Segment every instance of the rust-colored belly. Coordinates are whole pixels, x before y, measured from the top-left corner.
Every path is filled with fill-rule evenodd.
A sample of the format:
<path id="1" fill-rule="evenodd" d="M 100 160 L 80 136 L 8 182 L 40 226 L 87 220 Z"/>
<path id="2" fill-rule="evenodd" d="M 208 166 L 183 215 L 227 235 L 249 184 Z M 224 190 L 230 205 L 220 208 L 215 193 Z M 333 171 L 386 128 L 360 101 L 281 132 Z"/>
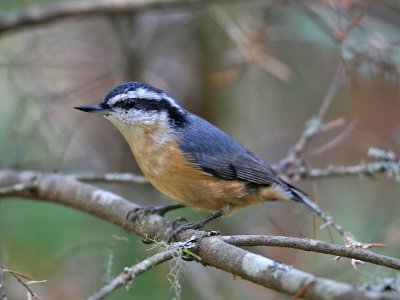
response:
<path id="1" fill-rule="evenodd" d="M 133 150 L 139 166 L 144 174 L 155 187 L 162 192 L 173 199 L 186 205 L 209 211 L 216 211 L 229 205 L 239 204 L 243 199 L 246 193 L 245 184 L 241 182 L 221 180 L 203 172 L 200 168 L 189 162 L 189 158 L 184 155 L 179 149 L 176 140 L 165 144 L 155 151 L 137 151 L 138 149 Z"/>
<path id="2" fill-rule="evenodd" d="M 172 139 L 168 141 L 161 141 L 149 132 L 142 131 L 138 132 L 121 130 L 129 144 L 140 168 L 144 174 L 155 187 L 160 191 L 175 200 L 185 205 L 204 210 L 214 212 L 223 208 L 226 214 L 236 209 L 244 207 L 254 203 L 262 202 L 270 198 L 280 198 L 272 187 L 262 187 L 255 192 L 249 194 L 246 188 L 246 182 L 233 180 L 223 180 L 215 177 L 202 171 L 201 168 L 190 162 L 190 158 L 181 151 L 176 140 Z"/>

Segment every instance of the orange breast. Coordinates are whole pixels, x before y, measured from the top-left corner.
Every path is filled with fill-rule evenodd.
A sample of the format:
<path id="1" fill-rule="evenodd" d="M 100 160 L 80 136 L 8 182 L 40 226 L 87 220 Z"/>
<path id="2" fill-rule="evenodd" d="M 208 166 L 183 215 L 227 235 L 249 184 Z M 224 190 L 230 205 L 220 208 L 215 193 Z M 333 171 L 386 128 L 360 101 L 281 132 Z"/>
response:
<path id="1" fill-rule="evenodd" d="M 190 160 L 190 158 L 179 149 L 177 140 L 172 139 L 162 140 L 166 133 L 161 133 L 150 127 L 125 130 L 120 129 L 130 146 L 139 166 L 144 174 L 155 187 L 160 191 L 175 200 L 185 205 L 208 211 L 214 212 L 222 208 L 227 209 L 227 213 L 233 210 L 255 203 L 265 201 L 266 194 L 273 194 L 272 188 L 265 188 L 259 189 L 256 193 L 248 194 L 246 187 L 246 182 L 240 181 L 219 179 L 202 171 L 200 167 L 195 166 Z"/>
<path id="2" fill-rule="evenodd" d="M 228 205 L 232 205 L 242 202 L 242 198 L 246 195 L 246 191 L 245 184 L 241 182 L 221 180 L 203 172 L 200 168 L 189 162 L 189 157 L 185 156 L 180 150 L 176 141 L 172 141 L 167 143 L 155 150 L 151 151 L 134 151 L 138 164 L 145 175 L 156 188 L 170 197 L 186 205 L 209 211 L 216 211 Z"/>

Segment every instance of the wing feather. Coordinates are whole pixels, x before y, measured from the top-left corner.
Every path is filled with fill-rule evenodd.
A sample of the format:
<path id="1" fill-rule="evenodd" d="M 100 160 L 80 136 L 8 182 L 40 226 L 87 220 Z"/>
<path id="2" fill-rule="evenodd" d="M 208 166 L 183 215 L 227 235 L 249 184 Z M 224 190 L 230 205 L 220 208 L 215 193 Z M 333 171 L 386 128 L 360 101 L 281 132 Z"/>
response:
<path id="1" fill-rule="evenodd" d="M 201 168 L 205 172 L 213 175 L 219 178 L 229 180 L 241 180 L 256 184 L 269 186 L 275 184 L 286 186 L 266 162 L 232 139 L 226 134 L 206 121 L 194 115 L 190 115 L 191 122 L 182 130 L 184 141 L 181 145 L 181 150 L 191 158 L 194 164 Z"/>

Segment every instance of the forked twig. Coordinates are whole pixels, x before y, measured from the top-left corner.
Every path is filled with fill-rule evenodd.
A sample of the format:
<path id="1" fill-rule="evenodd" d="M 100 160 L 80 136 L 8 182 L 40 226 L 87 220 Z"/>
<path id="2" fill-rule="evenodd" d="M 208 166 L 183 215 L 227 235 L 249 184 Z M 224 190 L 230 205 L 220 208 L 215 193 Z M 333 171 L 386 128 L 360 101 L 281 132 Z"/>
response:
<path id="1" fill-rule="evenodd" d="M 339 63 L 333 79 L 329 87 L 325 97 L 323 101 L 317 114 L 307 122 L 304 130 L 301 135 L 299 139 L 289 151 L 286 157 L 279 162 L 275 167 L 277 169 L 281 172 L 285 172 L 290 166 L 298 166 L 303 164 L 303 160 L 302 156 L 311 140 L 314 136 L 320 132 L 323 127 L 323 119 L 327 112 L 334 98 L 335 93 L 343 80 L 345 65 L 343 61 L 340 61 Z"/>
<path id="2" fill-rule="evenodd" d="M 28 286 L 31 285 L 29 284 L 46 282 L 46 280 L 36 281 L 32 280 L 30 276 L 20 272 L 19 271 L 11 270 L 1 265 L 0 268 L 3 272 L 6 272 L 13 276 L 27 291 L 31 297 L 40 300 L 40 297 Z"/>

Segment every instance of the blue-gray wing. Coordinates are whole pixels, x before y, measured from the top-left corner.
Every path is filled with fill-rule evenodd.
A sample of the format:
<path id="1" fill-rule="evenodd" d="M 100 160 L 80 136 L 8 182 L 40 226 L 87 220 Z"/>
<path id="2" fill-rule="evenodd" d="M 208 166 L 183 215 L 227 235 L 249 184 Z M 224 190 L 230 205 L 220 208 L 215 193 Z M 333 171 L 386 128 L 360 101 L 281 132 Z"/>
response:
<path id="1" fill-rule="evenodd" d="M 182 136 L 181 150 L 190 157 L 192 158 L 194 164 L 201 168 L 205 172 L 209 173 L 219 178 L 229 180 L 241 180 L 260 185 L 268 185 L 277 184 L 281 185 L 284 184 L 268 164 L 260 158 L 232 139 L 226 134 L 206 121 L 196 116 L 189 113 L 188 122 L 187 126 L 181 129 L 180 133 Z"/>
<path id="2" fill-rule="evenodd" d="M 302 203 L 307 206 L 317 214 L 321 215 L 322 211 L 310 200 L 305 193 L 278 177 L 271 167 L 267 163 L 238 143 L 233 140 L 226 134 L 214 126 L 202 119 L 192 114 L 188 113 L 188 123 L 178 131 L 181 144 L 181 149 L 192 161 L 196 165 L 204 171 L 219 178 L 229 180 L 240 180 L 257 185 L 264 186 L 278 185 L 288 192 L 288 196 L 293 200 Z"/>

